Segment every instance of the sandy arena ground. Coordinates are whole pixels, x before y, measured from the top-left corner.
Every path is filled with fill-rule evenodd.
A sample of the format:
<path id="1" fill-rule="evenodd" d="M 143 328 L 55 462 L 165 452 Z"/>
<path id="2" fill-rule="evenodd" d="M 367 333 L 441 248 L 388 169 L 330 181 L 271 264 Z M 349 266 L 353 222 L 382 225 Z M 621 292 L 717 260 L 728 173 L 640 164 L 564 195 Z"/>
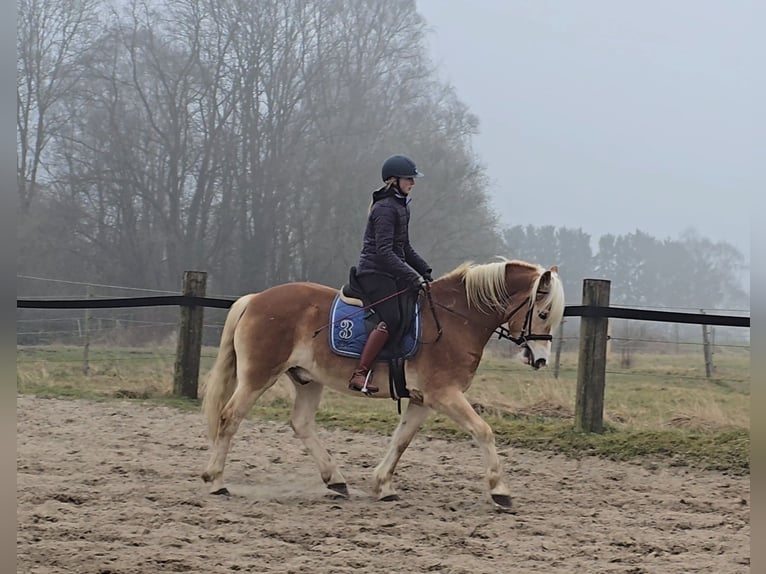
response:
<path id="1" fill-rule="evenodd" d="M 352 492 L 349 500 L 334 499 L 324 487 L 315 466 L 287 424 L 245 420 L 238 433 L 226 469 L 231 497 L 210 496 L 199 476 L 208 458 L 202 415 L 124 402 L 67 401 L 19 396 L 17 403 L 17 469 L 18 503 L 17 573 L 131 574 L 164 572 L 223 573 L 241 572 L 296 573 L 441 573 L 462 574 L 517 573 L 729 574 L 750 572 L 750 478 L 664 466 L 620 464 L 593 458 L 575 460 L 556 455 L 513 449 L 500 451 L 515 498 L 515 514 L 494 513 L 483 483 L 480 454 L 469 439 L 447 441 L 418 434 L 396 472 L 401 502 L 376 502 L 368 492 L 369 475 L 385 451 L 387 437 L 320 429 L 320 436 L 339 460 Z"/>

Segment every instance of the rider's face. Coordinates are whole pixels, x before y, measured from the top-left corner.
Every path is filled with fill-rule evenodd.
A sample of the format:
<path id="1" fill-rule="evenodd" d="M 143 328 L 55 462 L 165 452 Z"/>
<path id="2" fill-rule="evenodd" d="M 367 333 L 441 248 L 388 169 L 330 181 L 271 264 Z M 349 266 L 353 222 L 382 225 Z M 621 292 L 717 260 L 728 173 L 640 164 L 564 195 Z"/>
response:
<path id="1" fill-rule="evenodd" d="M 400 190 L 403 195 L 408 195 L 416 183 L 414 178 L 399 178 L 399 186 Z"/>

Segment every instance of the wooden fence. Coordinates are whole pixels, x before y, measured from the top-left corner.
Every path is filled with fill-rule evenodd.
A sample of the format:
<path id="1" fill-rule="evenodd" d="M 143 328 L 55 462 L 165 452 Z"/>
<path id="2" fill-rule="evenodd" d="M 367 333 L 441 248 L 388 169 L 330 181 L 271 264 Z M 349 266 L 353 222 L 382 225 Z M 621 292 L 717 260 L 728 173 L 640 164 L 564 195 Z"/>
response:
<path id="1" fill-rule="evenodd" d="M 750 317 L 656 311 L 610 306 L 610 281 L 601 279 L 585 279 L 583 283 L 582 306 L 566 306 L 564 316 L 581 317 L 580 327 L 575 414 L 575 429 L 584 432 L 602 432 L 608 334 L 608 319 L 613 318 L 703 325 L 703 337 L 710 326 L 750 327 Z M 58 309 L 82 309 L 159 306 L 180 306 L 181 312 L 174 373 L 174 395 L 195 399 L 198 395 L 198 383 L 201 352 L 204 307 L 228 309 L 235 300 L 205 297 L 207 273 L 199 271 L 185 271 L 181 295 L 103 299 L 67 300 L 17 300 L 17 308 Z M 706 350 L 706 369 L 709 374 L 710 367 Z M 554 361 L 560 353 L 560 347 L 556 347 Z"/>

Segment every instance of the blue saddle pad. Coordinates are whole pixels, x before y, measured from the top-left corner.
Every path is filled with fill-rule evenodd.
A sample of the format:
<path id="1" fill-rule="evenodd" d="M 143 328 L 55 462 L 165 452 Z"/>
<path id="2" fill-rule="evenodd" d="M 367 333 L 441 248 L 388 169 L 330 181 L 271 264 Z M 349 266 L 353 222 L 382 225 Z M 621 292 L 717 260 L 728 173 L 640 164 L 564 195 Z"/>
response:
<path id="1" fill-rule="evenodd" d="M 347 304 L 337 294 L 330 309 L 330 318 L 329 341 L 331 349 L 337 354 L 348 357 L 359 357 L 368 337 L 365 323 L 365 319 L 371 311 L 360 307 Z M 416 302 L 411 330 L 404 334 L 399 343 L 399 352 L 395 355 L 387 349 L 383 349 L 376 360 L 380 361 L 401 357 L 408 358 L 417 352 L 421 326 L 419 311 L 419 306 Z"/>

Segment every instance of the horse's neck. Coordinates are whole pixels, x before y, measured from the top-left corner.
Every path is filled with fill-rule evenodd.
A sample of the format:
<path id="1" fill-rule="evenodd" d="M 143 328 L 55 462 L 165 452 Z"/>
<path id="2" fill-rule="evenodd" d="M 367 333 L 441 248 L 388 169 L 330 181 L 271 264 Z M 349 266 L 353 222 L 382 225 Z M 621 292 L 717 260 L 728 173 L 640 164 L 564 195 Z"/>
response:
<path id="1" fill-rule="evenodd" d="M 435 282 L 432 289 L 432 294 L 434 301 L 448 308 L 455 313 L 456 316 L 468 321 L 471 327 L 478 327 L 483 331 L 487 331 L 487 341 L 494 330 L 502 324 L 503 317 L 501 312 L 487 313 L 475 308 L 469 307 L 465 285 L 461 282 L 454 281 L 440 285 Z"/>

